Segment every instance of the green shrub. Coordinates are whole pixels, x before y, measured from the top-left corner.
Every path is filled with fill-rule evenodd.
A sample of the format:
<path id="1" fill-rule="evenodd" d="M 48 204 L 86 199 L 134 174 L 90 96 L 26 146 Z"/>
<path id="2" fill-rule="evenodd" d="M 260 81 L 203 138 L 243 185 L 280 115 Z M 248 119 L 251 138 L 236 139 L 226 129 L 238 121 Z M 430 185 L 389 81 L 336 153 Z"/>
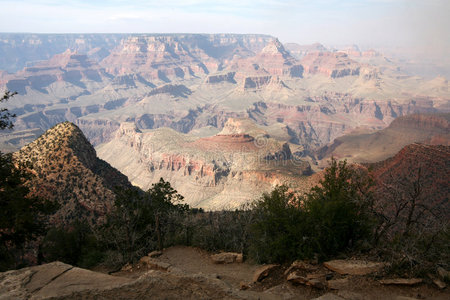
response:
<path id="1" fill-rule="evenodd" d="M 296 197 L 293 193 L 288 191 L 288 187 L 284 186 L 278 186 L 270 193 L 264 193 L 261 199 L 255 202 L 253 211 L 254 217 L 254 221 L 250 229 L 251 233 L 250 237 L 249 256 L 258 263 L 275 262 L 285 262 L 304 257 L 310 254 L 304 247 L 305 228 L 306 216 L 304 210 L 302 209 L 300 199 Z"/>
<path id="2" fill-rule="evenodd" d="M 174 231 L 178 228 L 175 216 L 180 213 L 181 214 L 188 209 L 187 205 L 175 204 L 184 198 L 171 187 L 169 182 L 166 182 L 161 178 L 159 182 L 153 185 L 151 189 L 144 193 L 136 189 L 118 189 L 113 210 L 107 217 L 107 222 L 100 230 L 101 241 L 112 254 L 116 250 L 120 255 L 113 254 L 116 258 L 112 261 L 117 265 L 123 264 L 129 262 L 134 262 L 152 250 L 158 249 L 162 249 L 165 245 L 166 236 L 172 236 Z"/>
<path id="3" fill-rule="evenodd" d="M 222 251 L 241 252 L 245 253 L 247 248 L 247 241 L 249 237 L 248 226 L 251 221 L 252 213 L 250 210 L 239 209 L 241 210 L 229 211 L 201 212 L 191 212 L 184 217 L 183 226 L 185 230 L 185 237 L 184 244 L 188 246 L 195 246 L 210 251 Z"/>
<path id="4" fill-rule="evenodd" d="M 330 165 L 326 170 L 323 179 L 304 197 L 297 197 L 284 186 L 278 186 L 270 194 L 266 193 L 255 203 L 254 212 L 254 222 L 251 226 L 251 242 L 249 251 L 251 257 L 258 262 L 284 262 L 316 256 L 320 259 L 330 258 L 348 249 L 353 249 L 358 241 L 369 239 L 373 223 L 370 212 L 373 202 L 371 190 L 372 182 L 366 173 L 354 168 L 347 166 L 346 162 L 338 162 L 332 158 Z"/>
<path id="5" fill-rule="evenodd" d="M 42 243 L 40 249 L 40 255 L 43 262 L 59 261 L 76 266 L 87 268 L 92 267 L 103 261 L 103 253 L 97 240 L 93 234 L 88 224 L 84 222 L 75 222 L 72 224 L 64 228 L 53 228 L 49 230 Z"/>
<path id="6" fill-rule="evenodd" d="M 325 259 L 335 255 L 344 250 L 353 248 L 360 240 L 370 240 L 370 236 L 372 231 L 373 221 L 370 211 L 373 204 L 373 196 L 371 190 L 372 182 L 367 173 L 347 165 L 346 161 L 339 162 L 332 158 L 329 166 L 326 170 L 323 178 L 317 186 L 313 187 L 306 197 L 304 204 L 307 220 L 308 243 L 311 250 L 318 254 L 320 259 Z"/>

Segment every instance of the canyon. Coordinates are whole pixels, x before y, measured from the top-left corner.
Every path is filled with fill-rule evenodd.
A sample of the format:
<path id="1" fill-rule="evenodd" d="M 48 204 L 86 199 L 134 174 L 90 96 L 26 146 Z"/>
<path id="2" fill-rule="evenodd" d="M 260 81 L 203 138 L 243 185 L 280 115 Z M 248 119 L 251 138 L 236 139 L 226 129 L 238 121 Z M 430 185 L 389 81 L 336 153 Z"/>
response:
<path id="1" fill-rule="evenodd" d="M 0 89 L 19 92 L 10 101 L 1 104 L 17 115 L 14 130 L 0 133 L 0 151 L 13 152 L 33 141 L 51 127 L 65 121 L 73 122 L 96 148 L 98 156 L 126 175 L 132 183 L 146 190 L 162 176 L 172 183 L 190 205 L 211 209 L 236 208 L 278 184 L 285 183 L 296 189 L 306 186 L 306 176 L 326 165 L 326 160 L 332 155 L 360 162 L 373 162 L 391 157 L 409 142 L 448 143 L 448 124 L 440 130 L 422 128 L 420 121 L 401 121 L 404 115 L 450 113 L 449 81 L 440 75 L 432 80 L 404 74 L 399 62 L 374 50 L 360 51 L 357 47 L 330 49 L 320 44 L 309 45 L 285 44 L 270 35 L 247 34 L 29 34 L 0 33 L 0 52 L 5 54 L 0 59 Z M 387 151 L 374 136 L 386 136 L 393 132 L 400 136 L 410 129 L 418 133 L 409 139 L 405 138 Z M 365 147 L 370 147 L 373 153 L 356 154 Z"/>

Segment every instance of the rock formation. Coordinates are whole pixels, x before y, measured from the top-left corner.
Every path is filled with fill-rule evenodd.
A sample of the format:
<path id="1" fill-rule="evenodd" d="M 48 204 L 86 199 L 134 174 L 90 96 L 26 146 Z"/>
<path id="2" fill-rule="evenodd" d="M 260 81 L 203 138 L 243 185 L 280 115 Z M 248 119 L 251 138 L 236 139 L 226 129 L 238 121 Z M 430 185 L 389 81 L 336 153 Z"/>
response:
<path id="1" fill-rule="evenodd" d="M 241 78 L 247 75 L 258 76 L 264 75 L 273 76 L 285 76 L 293 78 L 301 78 L 303 74 L 303 66 L 283 48 L 285 47 L 276 39 L 275 39 L 254 56 L 248 57 L 237 57 L 230 61 L 226 66 L 226 68 L 237 72 L 237 77 Z"/>
<path id="2" fill-rule="evenodd" d="M 323 74 L 333 78 L 356 75 L 359 75 L 360 69 L 361 66 L 355 61 L 350 59 L 347 54 L 338 52 L 313 52 L 315 53 L 310 53 L 301 59 L 301 63 L 304 67 L 305 73 L 314 74 Z"/>
<path id="3" fill-rule="evenodd" d="M 291 183 L 304 175 L 310 174 L 311 170 L 308 163 L 294 159 L 288 144 L 279 142 L 271 138 L 261 129 L 249 124 L 249 121 L 229 119 L 221 133 L 213 136 L 202 138 L 181 134 L 169 129 L 163 128 L 157 130 L 142 132 L 132 124 L 123 123 L 112 141 L 96 148 L 101 158 L 111 161 L 113 166 L 117 168 L 127 175 L 133 183 L 143 188 L 147 189 L 162 176 L 169 181 L 184 196 L 187 203 L 195 207 L 201 207 L 209 209 L 234 208 L 253 200 L 259 196 L 261 192 L 269 190 L 277 184 Z M 238 185 L 240 190 L 235 190 Z"/>

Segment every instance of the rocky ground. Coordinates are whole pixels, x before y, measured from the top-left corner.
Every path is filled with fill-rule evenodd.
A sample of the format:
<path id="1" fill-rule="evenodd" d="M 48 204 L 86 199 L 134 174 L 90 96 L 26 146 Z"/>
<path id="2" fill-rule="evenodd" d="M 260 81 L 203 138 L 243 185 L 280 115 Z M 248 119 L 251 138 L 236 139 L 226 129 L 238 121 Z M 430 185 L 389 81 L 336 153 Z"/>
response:
<path id="1" fill-rule="evenodd" d="M 263 266 L 241 262 L 241 255 L 223 254 L 215 256 L 198 249 L 186 247 L 172 247 L 160 253 L 154 253 L 142 258 L 138 264 L 125 266 L 121 271 L 111 275 L 85 270 L 57 262 L 34 267 L 0 273 L 0 299 L 186 299 L 353 299 L 449 299 L 450 293 L 446 287 L 440 288 L 430 282 L 419 280 L 404 280 L 381 278 L 380 273 L 384 264 L 355 261 L 332 261 L 322 265 L 305 262 L 297 262 L 290 266 L 267 265 Z"/>

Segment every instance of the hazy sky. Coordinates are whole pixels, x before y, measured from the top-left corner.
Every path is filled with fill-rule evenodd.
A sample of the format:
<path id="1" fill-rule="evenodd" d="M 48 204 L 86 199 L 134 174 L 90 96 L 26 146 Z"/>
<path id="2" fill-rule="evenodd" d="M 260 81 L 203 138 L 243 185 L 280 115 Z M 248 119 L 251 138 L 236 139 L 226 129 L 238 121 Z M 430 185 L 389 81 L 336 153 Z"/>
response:
<path id="1" fill-rule="evenodd" d="M 205 33 L 263 33 L 276 36 L 283 42 L 311 43 L 320 42 L 329 45 L 353 43 L 370 46 L 423 46 L 447 53 L 450 48 L 450 0 L 247 0 L 222 0 L 216 1 L 200 0 L 15 0 L 0 0 L 0 32 L 80 33 L 93 32 L 173 33 L 180 32 Z"/>

